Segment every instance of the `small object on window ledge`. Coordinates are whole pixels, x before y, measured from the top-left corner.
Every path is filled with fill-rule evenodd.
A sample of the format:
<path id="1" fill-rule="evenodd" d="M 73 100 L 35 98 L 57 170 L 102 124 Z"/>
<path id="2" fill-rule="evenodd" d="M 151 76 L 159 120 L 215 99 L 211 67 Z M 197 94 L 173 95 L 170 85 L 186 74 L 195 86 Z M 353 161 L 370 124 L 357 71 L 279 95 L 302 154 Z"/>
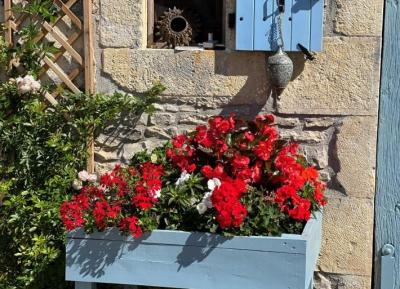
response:
<path id="1" fill-rule="evenodd" d="M 224 44 L 216 44 L 215 46 L 215 50 L 225 50 L 226 48 Z"/>
<path id="2" fill-rule="evenodd" d="M 205 50 L 200 46 L 177 46 L 173 49 L 176 51 L 200 51 Z"/>
<path id="3" fill-rule="evenodd" d="M 211 50 L 215 49 L 215 47 L 218 42 L 219 41 L 214 40 L 214 38 L 213 33 L 208 33 L 208 40 L 205 42 L 203 42 L 203 48 L 207 50 Z"/>

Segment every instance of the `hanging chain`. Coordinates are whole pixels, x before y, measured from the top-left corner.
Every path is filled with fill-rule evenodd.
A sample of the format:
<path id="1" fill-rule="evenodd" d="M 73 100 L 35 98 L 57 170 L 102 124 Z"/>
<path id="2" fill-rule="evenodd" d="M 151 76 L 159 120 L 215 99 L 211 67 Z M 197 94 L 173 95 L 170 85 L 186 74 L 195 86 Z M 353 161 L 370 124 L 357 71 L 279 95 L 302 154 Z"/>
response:
<path id="1" fill-rule="evenodd" d="M 283 31 L 283 23 L 284 13 L 284 9 L 279 9 L 279 13 L 277 19 L 278 17 L 278 37 L 277 41 L 278 47 L 282 48 L 283 50 L 284 46 Z M 279 2 L 279 0 L 278 0 L 278 4 Z"/>

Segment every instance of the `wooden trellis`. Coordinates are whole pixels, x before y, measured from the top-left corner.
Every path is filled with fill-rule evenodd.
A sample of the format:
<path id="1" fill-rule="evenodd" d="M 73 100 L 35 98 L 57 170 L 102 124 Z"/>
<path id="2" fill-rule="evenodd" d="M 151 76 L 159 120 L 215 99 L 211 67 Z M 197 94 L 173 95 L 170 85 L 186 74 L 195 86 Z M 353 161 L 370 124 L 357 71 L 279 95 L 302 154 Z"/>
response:
<path id="1" fill-rule="evenodd" d="M 51 57 L 46 56 L 43 61 L 43 66 L 38 78 L 44 83 L 53 82 L 55 89 L 51 92 L 47 92 L 44 96 L 50 104 L 54 106 L 58 104 L 57 99 L 61 89 L 66 89 L 76 93 L 84 91 L 88 93 L 94 93 L 94 62 L 93 39 L 92 12 L 92 0 L 54 0 L 54 4 L 58 7 L 56 18 L 53 22 L 42 21 L 41 32 L 35 40 L 37 42 L 53 40 L 59 49 L 57 53 Z M 28 16 L 25 14 L 18 14 L 13 12 L 13 4 L 12 0 L 4 0 L 5 41 L 11 46 L 17 45 L 18 37 L 18 33 L 27 23 Z M 93 171 L 93 140 L 89 146 L 89 155 L 88 170 Z M 17 62 L 12 61 L 11 65 L 18 66 Z M 81 15 L 73 11 L 78 11 L 82 13 Z"/>

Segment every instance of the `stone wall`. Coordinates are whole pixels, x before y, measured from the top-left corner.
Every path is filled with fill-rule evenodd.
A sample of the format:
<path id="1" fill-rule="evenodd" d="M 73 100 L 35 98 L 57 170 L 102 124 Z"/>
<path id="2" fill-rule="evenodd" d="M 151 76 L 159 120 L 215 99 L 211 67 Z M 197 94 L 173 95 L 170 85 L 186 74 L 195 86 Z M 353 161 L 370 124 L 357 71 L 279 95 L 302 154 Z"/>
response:
<path id="1" fill-rule="evenodd" d="M 194 125 L 204 122 L 208 116 L 233 112 L 248 117 L 264 112 L 272 112 L 277 116 L 282 135 L 300 142 L 309 160 L 321 170 L 324 179 L 329 182 L 329 203 L 324 213 L 324 234 L 322 250 L 316 276 L 317 288 L 363 289 L 371 287 L 373 238 L 375 154 L 378 107 L 383 0 L 326 0 L 324 49 L 313 62 L 306 62 L 301 54 L 290 54 L 295 64 L 295 74 L 292 82 L 279 98 L 272 95 L 265 64 L 266 53 L 234 52 L 234 30 L 226 29 L 226 51 L 183 51 L 146 49 L 146 0 L 96 0 L 95 5 L 97 76 L 97 91 L 108 92 L 118 90 L 126 92 L 141 92 L 150 87 L 153 82 L 160 81 L 168 88 L 156 105 L 157 111 L 152 117 L 145 115 L 138 120 L 133 120 L 128 117 L 122 119 L 118 125 L 111 126 L 97 139 L 95 156 L 98 170 L 105 170 L 117 162 L 127 162 L 136 151 L 158 145 L 178 132 L 192 129 Z M 234 0 L 226 0 L 227 12 L 234 12 Z"/>

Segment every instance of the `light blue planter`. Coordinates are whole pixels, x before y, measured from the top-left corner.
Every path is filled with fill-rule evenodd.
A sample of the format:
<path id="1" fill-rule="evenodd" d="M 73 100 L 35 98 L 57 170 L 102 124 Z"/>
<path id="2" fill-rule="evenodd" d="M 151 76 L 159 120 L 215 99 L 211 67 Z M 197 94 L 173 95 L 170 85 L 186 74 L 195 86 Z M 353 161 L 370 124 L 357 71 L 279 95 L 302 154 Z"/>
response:
<path id="1" fill-rule="evenodd" d="M 237 237 L 229 238 L 212 234 L 157 230 L 138 239 L 120 235 L 116 229 L 86 235 L 82 229 L 72 232 L 68 235 L 66 250 L 66 280 L 76 281 L 76 288 L 95 288 L 95 283 L 108 283 L 132 285 L 142 285 L 177 288 L 204 289 L 307 289 L 312 288 L 313 272 L 315 268 L 320 249 L 322 215 L 318 212 L 315 219 L 311 219 L 307 224 L 302 235 L 285 234 L 280 237 Z"/>

